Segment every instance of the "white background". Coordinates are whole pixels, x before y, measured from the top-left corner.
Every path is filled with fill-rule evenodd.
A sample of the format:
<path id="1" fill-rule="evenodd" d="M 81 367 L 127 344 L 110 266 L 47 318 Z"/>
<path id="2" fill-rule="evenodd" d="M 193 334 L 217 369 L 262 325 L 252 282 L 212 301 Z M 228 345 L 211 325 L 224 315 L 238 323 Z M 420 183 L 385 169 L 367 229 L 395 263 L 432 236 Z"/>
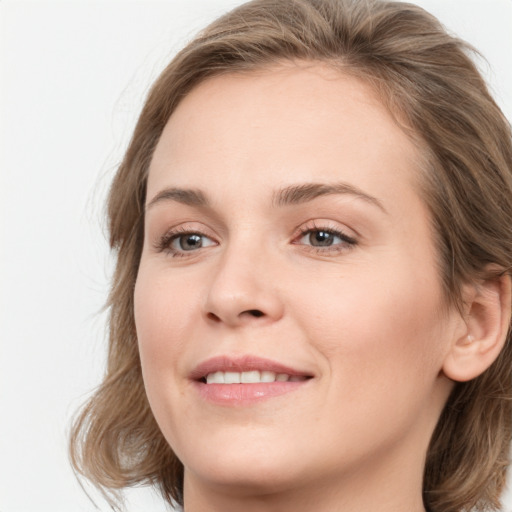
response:
<path id="1" fill-rule="evenodd" d="M 234 0 L 102 1 L 44 1 L 0 0 L 0 407 L 0 512 L 72 512 L 96 510 L 77 483 L 67 461 L 66 441 L 71 415 L 99 381 L 104 365 L 105 317 L 100 311 L 106 297 L 111 266 L 102 221 L 103 200 L 112 175 L 121 158 L 148 87 L 173 54 L 210 20 L 241 1 Z M 482 64 L 496 97 L 508 117 L 512 120 L 512 0 L 424 0 L 417 2 L 441 18 L 448 28 L 474 44 L 489 60 L 490 68 Z M 129 492 L 128 512 L 165 511 L 165 506 L 146 491 Z M 100 511 L 109 508 L 96 497 Z M 512 511 L 512 495 L 504 509 Z"/>

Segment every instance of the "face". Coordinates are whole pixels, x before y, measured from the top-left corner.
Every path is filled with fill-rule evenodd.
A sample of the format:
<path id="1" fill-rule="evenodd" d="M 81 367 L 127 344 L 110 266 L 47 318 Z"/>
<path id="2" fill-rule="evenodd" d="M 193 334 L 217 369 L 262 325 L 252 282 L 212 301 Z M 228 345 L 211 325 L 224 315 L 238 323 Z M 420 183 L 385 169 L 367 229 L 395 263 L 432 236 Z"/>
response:
<path id="1" fill-rule="evenodd" d="M 185 467 L 185 479 L 215 485 L 285 489 L 318 481 L 343 481 L 362 474 L 367 480 L 385 468 L 400 466 L 419 474 L 429 439 L 450 387 L 440 372 L 454 328 L 454 313 L 445 312 L 428 212 L 418 193 L 418 151 L 367 86 L 355 79 L 320 65 L 289 65 L 248 74 L 217 77 L 200 84 L 184 99 L 170 119 L 156 148 L 149 172 L 144 246 L 135 291 L 135 317 L 145 384 L 151 407 L 165 437 Z"/>

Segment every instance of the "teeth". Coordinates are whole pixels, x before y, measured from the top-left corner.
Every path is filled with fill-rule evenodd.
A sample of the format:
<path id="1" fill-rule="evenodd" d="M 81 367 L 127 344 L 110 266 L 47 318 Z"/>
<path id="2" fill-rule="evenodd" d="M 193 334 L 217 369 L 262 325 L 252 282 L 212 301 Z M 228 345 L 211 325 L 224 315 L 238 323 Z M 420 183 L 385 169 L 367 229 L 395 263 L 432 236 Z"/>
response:
<path id="1" fill-rule="evenodd" d="M 276 378 L 276 374 L 274 372 L 266 371 L 262 371 L 261 374 L 261 382 L 274 382 Z"/>
<path id="2" fill-rule="evenodd" d="M 267 383 L 276 381 L 281 382 L 289 381 L 294 382 L 300 381 L 305 379 L 305 377 L 299 376 L 292 376 L 283 373 L 279 374 L 269 371 L 263 371 L 227 372 L 217 371 L 206 376 L 206 380 L 207 384 L 223 384 L 246 383 Z"/>
<path id="3" fill-rule="evenodd" d="M 256 383 L 261 382 L 261 376 L 259 371 L 246 371 L 248 372 L 243 372 L 239 375 L 241 375 L 240 382 L 243 383 Z"/>
<path id="4" fill-rule="evenodd" d="M 241 374 L 236 372 L 225 372 L 224 375 L 224 383 L 229 384 L 241 383 Z"/>
<path id="5" fill-rule="evenodd" d="M 208 374 L 207 377 L 207 383 L 209 384 L 213 383 L 218 384 L 222 384 L 225 382 L 224 377 L 224 372 L 222 372 L 218 371 L 218 372 Z"/>

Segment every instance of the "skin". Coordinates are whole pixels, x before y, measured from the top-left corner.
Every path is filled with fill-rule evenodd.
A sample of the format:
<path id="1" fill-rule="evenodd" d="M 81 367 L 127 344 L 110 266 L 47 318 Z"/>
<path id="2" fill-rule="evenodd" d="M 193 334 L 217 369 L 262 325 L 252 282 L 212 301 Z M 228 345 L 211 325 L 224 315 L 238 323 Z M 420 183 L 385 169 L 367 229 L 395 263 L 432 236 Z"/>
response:
<path id="1" fill-rule="evenodd" d="M 152 410 L 165 437 L 185 467 L 185 511 L 355 511 L 412 512 L 424 510 L 421 494 L 424 461 L 429 439 L 452 386 L 442 367 L 455 341 L 467 335 L 467 325 L 456 311 L 446 308 L 438 272 L 429 214 L 418 192 L 418 150 L 370 89 L 358 80 L 319 64 L 285 64 L 267 70 L 212 78 L 197 86 L 181 103 L 171 117 L 156 148 L 149 172 L 144 246 L 135 291 L 135 316 L 144 380 Z M 246 354 L 268 358 L 307 372 L 314 377 L 294 391 L 244 407 L 224 406 L 204 401 L 189 378 L 191 371 L 200 363 L 213 356 Z M 346 192 L 322 195 L 296 204 L 273 205 L 275 194 L 288 187 L 313 183 L 332 184 L 340 182 L 374 199 Z M 210 205 L 183 204 L 179 199 L 154 199 L 167 188 L 202 190 Z M 331 246 L 313 247 L 317 231 L 341 231 L 356 243 L 333 237 Z M 203 246 L 185 252 L 180 246 L 182 232 L 199 234 Z"/>

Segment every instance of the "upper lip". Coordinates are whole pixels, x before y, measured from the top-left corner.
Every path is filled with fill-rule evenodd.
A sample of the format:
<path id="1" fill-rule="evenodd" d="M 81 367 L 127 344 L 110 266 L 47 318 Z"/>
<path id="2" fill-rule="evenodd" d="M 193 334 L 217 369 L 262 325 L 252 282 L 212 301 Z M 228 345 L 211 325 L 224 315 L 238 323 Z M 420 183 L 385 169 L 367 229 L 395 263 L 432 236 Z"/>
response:
<path id="1" fill-rule="evenodd" d="M 208 374 L 220 371 L 226 372 L 229 371 L 235 372 L 256 371 L 270 371 L 279 374 L 286 374 L 292 376 L 301 376 L 312 377 L 311 373 L 296 369 L 272 360 L 251 355 L 246 355 L 242 356 L 219 356 L 208 359 L 196 366 L 190 374 L 191 380 L 200 380 L 206 377 Z"/>

